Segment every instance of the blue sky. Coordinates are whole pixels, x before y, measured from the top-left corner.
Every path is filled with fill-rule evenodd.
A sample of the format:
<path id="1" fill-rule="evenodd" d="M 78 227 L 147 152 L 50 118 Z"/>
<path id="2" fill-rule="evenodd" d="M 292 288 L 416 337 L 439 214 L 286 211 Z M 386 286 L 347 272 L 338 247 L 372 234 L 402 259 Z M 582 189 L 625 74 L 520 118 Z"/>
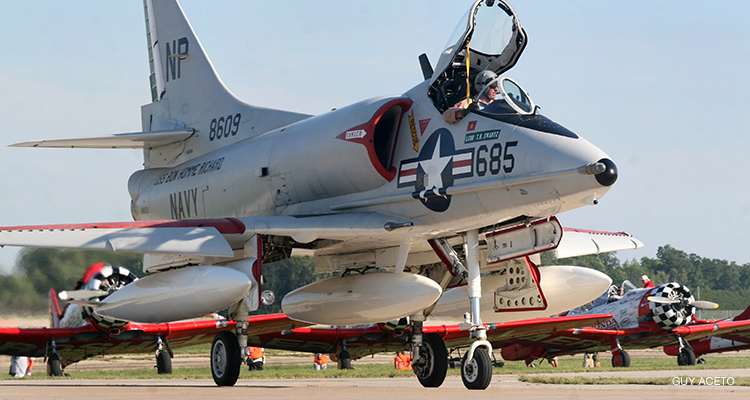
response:
<path id="1" fill-rule="evenodd" d="M 669 244 L 688 253 L 743 263 L 750 262 L 744 239 L 750 220 L 749 158 L 750 140 L 747 130 L 750 53 L 750 3 L 743 1 L 702 2 L 662 1 L 609 2 L 516 0 L 512 2 L 529 36 L 529 44 L 517 65 L 506 74 L 525 87 L 545 114 L 605 150 L 618 165 L 621 179 L 598 205 L 559 215 L 564 226 L 629 232 L 647 244 L 642 250 L 618 253 L 620 260 L 655 256 L 658 246 Z M 130 220 L 127 178 L 142 165 L 141 152 L 134 150 L 70 150 L 9 148 L 5 145 L 28 140 L 87 136 L 140 130 L 140 106 L 150 101 L 142 1 L 70 1 L 65 2 L 37 1 L 0 3 L 0 127 L 0 188 L 0 226 Z M 469 2 L 402 1 L 250 2 L 183 0 L 182 5 L 223 81 L 237 95 L 248 103 L 315 114 L 374 96 L 403 93 L 422 80 L 417 57 L 425 51 L 434 63 Z M 17 248 L 0 248 L 0 264 L 8 271 L 16 258 Z"/>

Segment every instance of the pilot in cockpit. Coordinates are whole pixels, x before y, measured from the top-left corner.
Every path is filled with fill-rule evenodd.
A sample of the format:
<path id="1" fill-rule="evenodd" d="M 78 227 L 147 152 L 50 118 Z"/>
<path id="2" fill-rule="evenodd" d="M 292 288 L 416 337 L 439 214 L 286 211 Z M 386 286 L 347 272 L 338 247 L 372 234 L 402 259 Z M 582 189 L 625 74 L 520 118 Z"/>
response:
<path id="1" fill-rule="evenodd" d="M 461 120 L 472 111 L 476 110 L 480 110 L 494 101 L 498 93 L 499 89 L 496 82 L 493 82 L 487 90 L 483 90 L 488 83 L 493 81 L 497 76 L 493 71 L 485 70 L 475 76 L 474 84 L 475 90 L 480 94 L 477 101 L 469 103 L 469 99 L 464 99 L 445 111 L 442 116 L 446 123 L 452 124 Z"/>

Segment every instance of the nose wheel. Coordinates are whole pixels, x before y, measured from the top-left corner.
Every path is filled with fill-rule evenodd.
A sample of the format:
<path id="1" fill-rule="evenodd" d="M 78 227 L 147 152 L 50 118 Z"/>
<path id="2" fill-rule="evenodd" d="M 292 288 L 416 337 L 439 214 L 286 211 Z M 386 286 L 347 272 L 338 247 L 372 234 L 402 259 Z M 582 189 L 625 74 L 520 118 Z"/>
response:
<path id="1" fill-rule="evenodd" d="M 489 385 L 492 378 L 492 361 L 487 350 L 483 347 L 479 347 L 474 350 L 472 359 L 468 359 L 469 351 L 465 354 L 462 362 L 461 373 L 463 383 L 467 389 L 476 390 L 485 390 Z"/>

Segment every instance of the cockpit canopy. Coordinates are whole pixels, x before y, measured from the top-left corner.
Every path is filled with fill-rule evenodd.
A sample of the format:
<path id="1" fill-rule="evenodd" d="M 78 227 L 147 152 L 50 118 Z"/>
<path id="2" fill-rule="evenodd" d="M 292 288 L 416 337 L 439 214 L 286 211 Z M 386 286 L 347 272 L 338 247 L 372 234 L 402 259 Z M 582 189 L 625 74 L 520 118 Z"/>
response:
<path id="1" fill-rule="evenodd" d="M 461 20 L 450 39 L 437 64 L 431 79 L 430 95 L 441 113 L 468 96 L 474 98 L 478 93 L 473 84 L 475 77 L 481 72 L 487 70 L 499 75 L 513 67 L 517 62 L 527 43 L 527 37 L 513 8 L 505 0 L 477 0 Z M 521 87 L 508 79 L 508 93 L 513 92 L 512 85 Z M 522 89 L 513 94 L 525 93 Z"/>
<path id="2" fill-rule="evenodd" d="M 535 112 L 535 105 L 529 94 L 514 81 L 506 77 L 497 77 L 485 85 L 482 91 L 477 95 L 480 110 L 485 113 L 493 115 L 516 114 L 531 114 Z"/>

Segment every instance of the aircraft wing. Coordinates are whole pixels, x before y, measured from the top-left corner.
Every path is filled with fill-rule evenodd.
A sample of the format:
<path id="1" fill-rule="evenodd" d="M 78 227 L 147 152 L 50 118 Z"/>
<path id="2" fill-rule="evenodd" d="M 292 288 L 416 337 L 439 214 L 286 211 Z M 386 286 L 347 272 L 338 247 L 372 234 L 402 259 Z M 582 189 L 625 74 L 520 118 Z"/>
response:
<path id="1" fill-rule="evenodd" d="M 158 337 L 165 337 L 173 349 L 211 342 L 218 331 L 234 329 L 235 321 L 209 319 L 203 320 L 158 324 L 129 324 L 116 335 L 110 335 L 89 324 L 74 328 L 28 328 L 0 327 L 0 354 L 8 355 L 44 357 L 49 342 L 54 340 L 64 366 L 98 355 L 142 353 L 151 353 L 156 349 Z M 282 313 L 250 317 L 248 333 L 254 335 L 260 335 L 308 325 L 298 321 L 291 320 Z"/>
<path id="2" fill-rule="evenodd" d="M 402 351 L 408 348 L 409 337 L 401 331 L 383 324 L 372 324 L 362 327 L 338 327 L 328 328 L 306 327 L 280 332 L 248 337 L 248 343 L 268 348 L 316 353 L 336 353 L 340 342 L 344 342 L 353 359 L 359 358 L 377 353 Z M 497 324 L 486 324 L 488 340 L 503 345 L 513 343 L 520 339 L 591 324 L 597 324 L 612 318 L 612 314 L 592 315 L 523 320 Z M 436 333 L 444 339 L 448 348 L 468 346 L 474 341 L 469 338 L 469 331 L 462 330 L 459 325 L 424 326 L 423 333 Z"/>
<path id="3" fill-rule="evenodd" d="M 714 336 L 741 342 L 750 342 L 750 320 L 741 320 L 737 321 L 717 321 L 699 324 L 688 325 L 673 329 L 673 332 L 691 340 L 709 336 Z"/>
<path id="4" fill-rule="evenodd" d="M 634 250 L 643 247 L 643 243 L 639 240 L 628 234 L 623 232 L 608 232 L 587 230 L 570 228 L 564 228 L 562 238 L 558 247 L 554 250 L 555 258 L 565 258 L 604 253 L 623 250 Z"/>
<path id="5" fill-rule="evenodd" d="M 717 321 L 712 323 L 686 325 L 670 331 L 666 331 L 657 326 L 645 325 L 637 328 L 627 329 L 604 329 L 589 327 L 570 329 L 537 336 L 533 338 L 522 338 L 516 342 L 521 345 L 528 347 L 539 347 L 547 349 L 548 353 L 553 356 L 575 354 L 583 352 L 608 351 L 611 347 L 611 341 L 617 338 L 625 349 L 644 349 L 669 345 L 676 343 L 678 334 L 689 340 L 698 339 L 708 336 L 716 336 L 733 335 L 747 339 L 750 335 L 750 321 Z"/>
<path id="6" fill-rule="evenodd" d="M 235 218 L 104 223 L 5 227 L 0 227 L 0 245 L 117 251 L 157 254 L 173 254 L 220 257 L 233 257 L 232 247 L 241 248 L 243 243 L 256 233 L 291 237 L 298 242 L 307 243 L 320 238 L 339 240 L 353 239 L 388 233 L 392 226 L 411 226 L 411 222 L 398 217 L 378 213 L 358 212 L 352 213 L 303 217 L 281 216 Z"/>

